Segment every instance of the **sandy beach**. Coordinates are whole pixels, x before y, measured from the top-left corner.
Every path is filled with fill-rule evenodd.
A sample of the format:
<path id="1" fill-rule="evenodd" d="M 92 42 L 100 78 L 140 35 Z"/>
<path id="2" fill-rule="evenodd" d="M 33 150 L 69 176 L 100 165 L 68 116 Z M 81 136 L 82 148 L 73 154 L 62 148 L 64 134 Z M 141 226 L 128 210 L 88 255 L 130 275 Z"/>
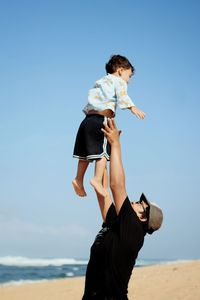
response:
<path id="1" fill-rule="evenodd" d="M 200 261 L 198 261 L 175 263 L 164 265 L 160 265 L 144 267 L 134 269 L 129 285 L 129 300 L 147 300 L 151 299 L 156 300 L 200 300 Z M 3 300 L 81 300 L 84 287 L 84 277 L 79 278 L 73 278 L 69 279 L 35 283 L 21 285 L 19 286 L 4 286 L 0 287 L 0 299 Z"/>

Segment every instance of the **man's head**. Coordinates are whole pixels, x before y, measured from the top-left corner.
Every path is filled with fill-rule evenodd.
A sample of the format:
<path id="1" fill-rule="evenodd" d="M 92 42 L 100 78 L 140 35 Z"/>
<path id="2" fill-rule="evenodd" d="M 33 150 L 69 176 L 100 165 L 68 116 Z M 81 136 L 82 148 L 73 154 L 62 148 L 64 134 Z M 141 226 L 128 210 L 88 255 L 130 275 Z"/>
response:
<path id="1" fill-rule="evenodd" d="M 119 76 L 126 81 L 127 85 L 131 77 L 134 73 L 135 69 L 126 57 L 119 55 L 113 55 L 105 66 L 107 74 L 112 74 L 118 76 Z"/>
<path id="2" fill-rule="evenodd" d="M 163 220 L 163 215 L 162 211 L 156 204 L 149 201 L 143 193 L 142 194 L 139 201 L 135 202 L 132 202 L 132 206 L 137 215 L 140 220 L 141 221 L 146 223 L 146 229 L 147 233 L 151 234 L 155 231 L 159 229 L 161 227 Z"/>

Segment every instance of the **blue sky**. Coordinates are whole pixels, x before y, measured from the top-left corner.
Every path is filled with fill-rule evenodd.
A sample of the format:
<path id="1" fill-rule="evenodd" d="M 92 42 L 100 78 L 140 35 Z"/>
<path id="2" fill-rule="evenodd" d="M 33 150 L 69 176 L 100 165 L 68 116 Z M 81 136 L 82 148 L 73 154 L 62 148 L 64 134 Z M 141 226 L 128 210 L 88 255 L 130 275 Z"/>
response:
<path id="1" fill-rule="evenodd" d="M 146 112 L 146 121 L 141 121 L 132 116 L 129 111 L 117 111 L 116 122 L 123 132 L 121 138 L 123 159 L 129 198 L 135 200 L 144 192 L 148 198 L 156 202 L 163 208 L 165 216 L 163 227 L 158 233 L 146 238 L 146 242 L 140 254 L 140 258 L 199 258 L 200 238 L 199 232 L 200 224 L 199 216 L 200 206 L 199 196 L 200 168 L 199 114 L 200 110 L 199 92 L 200 42 L 199 38 L 200 6 L 199 1 L 100 1 L 33 1 L 0 1 L 0 57 L 1 62 L 0 75 L 0 227 L 0 256 L 11 255 L 21 255 L 35 257 L 71 257 L 88 258 L 89 248 L 101 224 L 101 220 L 94 192 L 88 183 L 95 165 L 90 166 L 84 183 L 89 197 L 82 199 L 77 197 L 72 190 L 71 181 L 75 175 L 77 162 L 72 156 L 75 136 L 80 122 L 83 118 L 82 108 L 86 104 L 88 89 L 92 87 L 95 81 L 105 74 L 104 66 L 111 54 L 121 54 L 127 56 L 133 64 L 136 70 L 128 88 L 129 94 L 137 106 Z"/>

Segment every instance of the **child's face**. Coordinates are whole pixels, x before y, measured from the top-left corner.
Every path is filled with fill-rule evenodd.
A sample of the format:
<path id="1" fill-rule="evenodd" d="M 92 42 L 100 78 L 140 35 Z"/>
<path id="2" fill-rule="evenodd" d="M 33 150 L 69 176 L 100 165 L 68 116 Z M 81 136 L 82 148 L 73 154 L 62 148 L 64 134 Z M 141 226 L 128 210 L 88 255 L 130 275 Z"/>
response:
<path id="1" fill-rule="evenodd" d="M 120 69 L 119 72 L 120 77 L 124 80 L 125 80 L 128 85 L 130 79 L 132 75 L 132 70 L 130 69 Z"/>

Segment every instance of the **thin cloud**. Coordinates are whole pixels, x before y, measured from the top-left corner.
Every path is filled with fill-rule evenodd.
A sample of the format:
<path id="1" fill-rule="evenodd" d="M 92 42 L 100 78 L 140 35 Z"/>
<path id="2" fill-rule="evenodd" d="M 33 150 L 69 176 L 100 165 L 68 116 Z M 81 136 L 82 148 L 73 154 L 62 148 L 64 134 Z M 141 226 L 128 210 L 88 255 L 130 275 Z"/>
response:
<path id="1" fill-rule="evenodd" d="M 45 236 L 59 237 L 63 236 L 71 238 L 71 237 L 78 238 L 84 238 L 89 236 L 89 233 L 87 229 L 77 224 L 73 224 L 57 226 L 52 226 L 41 224 L 30 223 L 18 218 L 9 218 L 2 215 L 0 215 L 0 235 L 3 236 L 9 236 L 16 235 L 20 236 L 24 234 L 25 234 Z"/>

